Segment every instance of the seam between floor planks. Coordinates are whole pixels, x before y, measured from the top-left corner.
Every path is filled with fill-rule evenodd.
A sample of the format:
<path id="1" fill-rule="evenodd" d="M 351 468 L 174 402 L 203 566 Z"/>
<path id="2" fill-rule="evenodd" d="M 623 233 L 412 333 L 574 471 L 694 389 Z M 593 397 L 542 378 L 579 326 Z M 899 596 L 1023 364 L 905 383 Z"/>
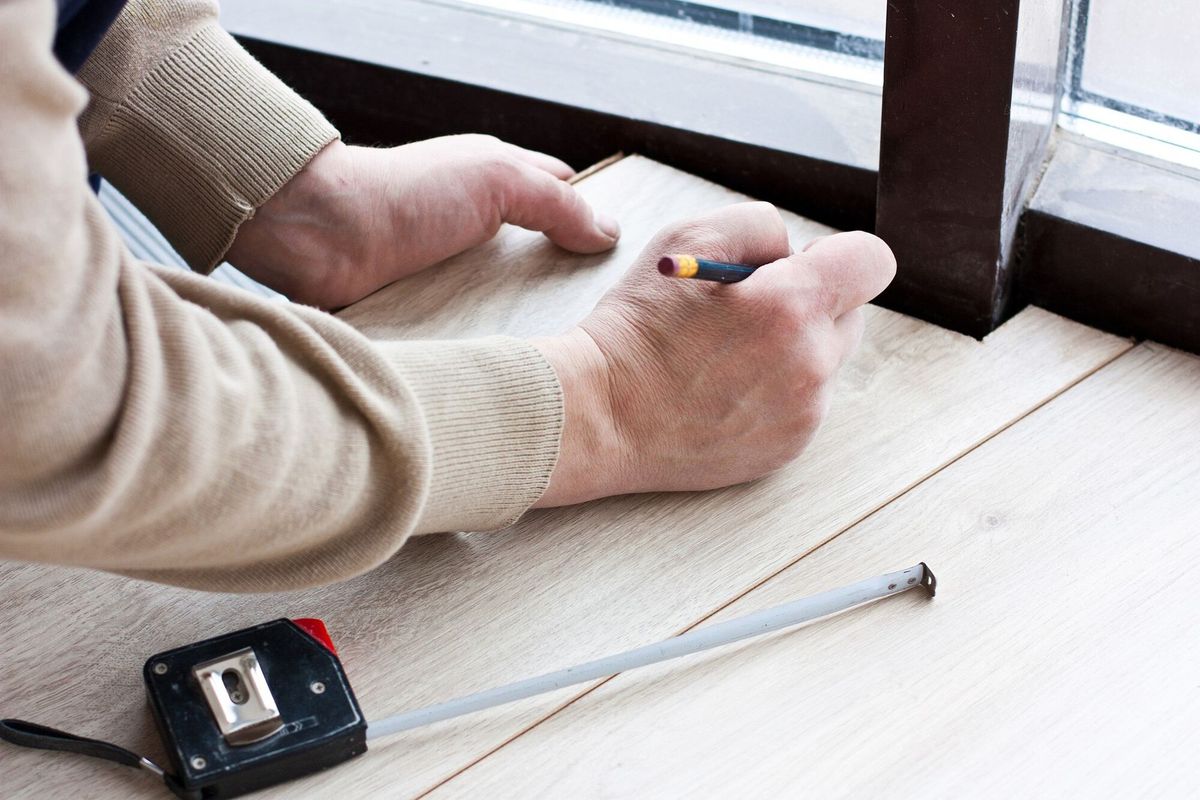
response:
<path id="1" fill-rule="evenodd" d="M 730 606 L 774 580 L 795 566 L 804 559 L 875 516 L 884 509 L 1011 428 L 1132 352 L 1139 343 L 1134 340 L 1128 340 L 1125 348 L 1051 393 L 987 435 L 839 529 L 827 538 L 811 547 L 779 569 L 738 593 L 698 619 L 676 632 L 677 635 L 690 631 Z M 503 749 L 516 740 L 537 728 L 617 677 L 618 673 L 595 682 L 511 736 L 501 743 L 414 796 L 414 800 L 424 798 Z M 601 164 L 615 163 L 622 154 L 618 154 Z"/>

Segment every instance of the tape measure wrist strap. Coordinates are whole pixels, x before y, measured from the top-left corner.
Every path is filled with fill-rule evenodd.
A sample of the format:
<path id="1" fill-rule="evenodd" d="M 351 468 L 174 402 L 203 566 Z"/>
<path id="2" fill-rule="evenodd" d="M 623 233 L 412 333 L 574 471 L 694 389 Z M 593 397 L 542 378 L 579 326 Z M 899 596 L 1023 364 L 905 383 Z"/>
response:
<path id="1" fill-rule="evenodd" d="M 114 744 L 100 740 L 83 737 L 27 721 L 15 719 L 2 719 L 0 723 L 0 740 L 23 747 L 73 753 L 109 761 L 122 765 L 146 770 L 160 777 L 171 791 L 185 800 L 199 798 L 199 793 L 188 792 L 181 787 L 172 775 L 147 758 Z"/>

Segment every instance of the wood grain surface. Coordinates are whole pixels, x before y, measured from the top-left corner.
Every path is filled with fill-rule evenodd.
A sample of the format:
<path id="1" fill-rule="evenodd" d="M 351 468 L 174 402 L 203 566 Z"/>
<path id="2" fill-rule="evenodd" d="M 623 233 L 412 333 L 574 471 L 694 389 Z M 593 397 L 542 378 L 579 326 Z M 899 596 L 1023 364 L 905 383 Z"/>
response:
<path id="1" fill-rule="evenodd" d="M 321 616 L 328 622 L 368 720 L 674 634 L 697 622 L 856 523 L 1129 349 L 1129 343 L 1035 309 L 1027 309 L 982 343 L 871 306 L 863 348 L 844 370 L 829 419 L 800 461 L 770 479 L 711 493 L 623 497 L 529 515 L 505 532 L 420 537 L 381 568 L 343 584 L 310 591 L 254 596 L 202 594 L 78 570 L 14 564 L 0 565 L 0 614 L 6 622 L 6 646 L 0 680 L 3 713 L 114 740 L 153 756 L 162 756 L 141 686 L 140 663 L 160 650 L 280 616 Z M 506 227 L 494 241 L 413 278 L 393 285 L 344 312 L 343 317 L 376 338 L 554 333 L 582 318 L 655 230 L 668 221 L 744 198 L 711 184 L 641 158 L 629 157 L 586 178 L 578 186 L 592 202 L 620 217 L 625 235 L 615 254 L 583 257 L 566 254 L 536 235 Z M 522 732 L 583 691 L 567 690 L 465 719 L 450 721 L 374 744 L 366 757 L 263 796 L 411 797 L 439 784 Z M 134 770 L 6 747 L 0 759 L 4 797 L 160 797 L 162 788 Z M 788 215 L 796 246 L 827 229 Z M 843 573 L 855 578 L 874 569 L 866 553 Z M 555 755 L 547 749 L 522 769 L 533 773 Z M 658 742 L 665 764 L 671 757 L 669 742 Z M 756 770 L 756 758 L 738 768 Z"/>
<path id="2" fill-rule="evenodd" d="M 797 630 L 621 675 L 442 787 L 431 797 L 1045 797 L 1193 798 L 1200 783 L 1200 506 L 1196 489 L 1200 482 L 1200 358 L 1144 344 L 718 614 L 714 622 L 926 559 L 941 581 L 935 600 L 916 591 Z"/>

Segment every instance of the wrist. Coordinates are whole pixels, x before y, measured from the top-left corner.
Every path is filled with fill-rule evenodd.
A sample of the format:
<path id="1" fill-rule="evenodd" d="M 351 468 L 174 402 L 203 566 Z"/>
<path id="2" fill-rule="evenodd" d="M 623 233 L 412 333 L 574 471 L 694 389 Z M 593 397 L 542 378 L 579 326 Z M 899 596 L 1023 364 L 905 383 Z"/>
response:
<path id="1" fill-rule="evenodd" d="M 564 408 L 564 424 L 558 459 L 546 490 L 533 507 L 541 508 L 574 504 L 629 491 L 627 480 L 628 449 L 616 417 L 607 361 L 602 351 L 586 331 L 578 327 L 563 336 L 532 339 L 531 344 L 541 351 L 556 373 L 562 389 Z"/>
<path id="2" fill-rule="evenodd" d="M 358 298 L 341 298 L 338 287 L 345 284 L 360 256 L 356 251 L 358 243 L 344 240 L 346 211 L 354 205 L 356 193 L 352 178 L 350 147 L 336 139 L 324 148 L 256 211 L 253 217 L 243 223 L 226 255 L 227 260 L 246 274 L 300 302 L 336 308 Z"/>

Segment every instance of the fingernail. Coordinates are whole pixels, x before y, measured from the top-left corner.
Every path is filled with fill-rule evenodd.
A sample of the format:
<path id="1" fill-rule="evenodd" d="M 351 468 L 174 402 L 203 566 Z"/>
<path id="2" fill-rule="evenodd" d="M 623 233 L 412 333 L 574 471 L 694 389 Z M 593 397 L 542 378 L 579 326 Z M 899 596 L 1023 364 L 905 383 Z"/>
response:
<path id="1" fill-rule="evenodd" d="M 606 213 L 597 211 L 595 214 L 595 221 L 597 226 L 605 235 L 614 240 L 618 239 L 620 235 L 620 226 L 616 219 Z"/>
<path id="2" fill-rule="evenodd" d="M 829 237 L 829 235 L 823 235 L 814 238 L 805 244 L 801 251 L 801 252 L 805 252 L 809 250 L 814 244 L 824 239 Z"/>

